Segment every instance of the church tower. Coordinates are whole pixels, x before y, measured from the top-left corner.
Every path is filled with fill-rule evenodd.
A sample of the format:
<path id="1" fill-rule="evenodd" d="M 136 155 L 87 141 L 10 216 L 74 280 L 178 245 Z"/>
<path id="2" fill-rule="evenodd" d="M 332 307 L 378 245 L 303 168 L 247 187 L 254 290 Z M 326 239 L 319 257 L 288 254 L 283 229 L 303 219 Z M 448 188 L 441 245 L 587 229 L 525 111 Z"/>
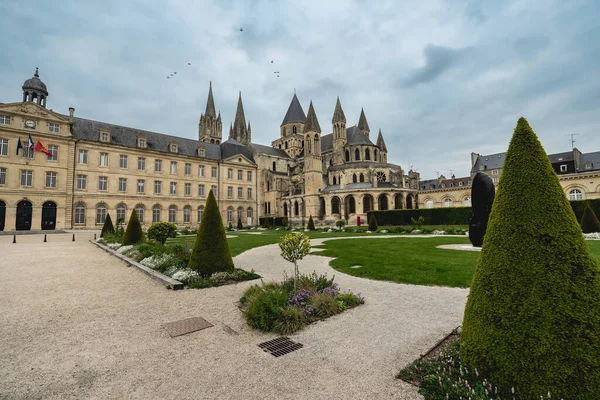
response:
<path id="1" fill-rule="evenodd" d="M 280 126 L 280 138 L 272 142 L 272 146 L 283 150 L 291 157 L 297 157 L 302 151 L 304 126 L 305 126 L 306 117 L 301 105 L 295 93 L 293 97 L 286 114 Z"/>
<path id="2" fill-rule="evenodd" d="M 199 139 L 201 142 L 214 143 L 220 144 L 222 140 L 222 122 L 220 113 L 216 116 L 212 87 L 212 83 L 210 81 L 208 98 L 205 113 L 201 115 L 199 123 Z"/>
<path id="3" fill-rule="evenodd" d="M 250 134 L 249 130 L 250 126 L 246 125 L 246 121 L 243 107 L 241 95 L 241 90 L 239 94 L 238 102 L 235 119 L 230 131 L 230 139 L 233 139 L 245 145 L 249 145 L 251 142 Z"/>
<path id="4" fill-rule="evenodd" d="M 369 138 L 370 131 L 369 127 L 364 111 L 365 110 L 361 108 L 361 112 L 358 124 L 358 127 L 364 135 L 368 138 Z"/>
<path id="5" fill-rule="evenodd" d="M 376 144 L 376 146 L 380 149 L 379 158 L 378 160 L 375 160 L 376 162 L 387 163 L 387 148 L 382 135 L 381 129 L 379 129 L 379 132 Z"/>
<path id="6" fill-rule="evenodd" d="M 338 97 L 332 120 L 333 128 L 333 165 L 339 165 L 344 163 L 345 157 L 345 147 L 347 142 L 346 131 L 346 120 L 340 101 L 339 97 Z"/>
<path id="7" fill-rule="evenodd" d="M 304 166 L 303 170 L 304 176 L 304 188 L 306 211 L 307 215 L 318 216 L 320 207 L 319 198 L 319 192 L 323 183 L 323 170 L 321 156 L 321 129 L 311 100 L 305 124 L 303 133 L 304 141 Z"/>

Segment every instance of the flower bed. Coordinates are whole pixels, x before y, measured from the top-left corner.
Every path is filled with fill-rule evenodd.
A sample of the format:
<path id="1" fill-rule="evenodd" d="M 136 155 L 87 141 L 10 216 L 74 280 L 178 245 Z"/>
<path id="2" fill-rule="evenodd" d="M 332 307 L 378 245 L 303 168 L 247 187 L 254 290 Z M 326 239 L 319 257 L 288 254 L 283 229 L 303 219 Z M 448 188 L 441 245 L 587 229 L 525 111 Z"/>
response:
<path id="1" fill-rule="evenodd" d="M 271 282 L 254 285 L 248 288 L 240 300 L 246 320 L 251 327 L 266 332 L 274 332 L 285 335 L 290 334 L 313 322 L 327 318 L 364 303 L 364 299 L 360 295 L 349 292 L 341 292 L 337 284 L 333 282 L 333 278 L 329 279 L 326 275 L 319 275 L 313 273 L 309 275 L 299 275 L 297 290 L 294 292 L 294 278 L 287 278 L 281 283 Z"/>

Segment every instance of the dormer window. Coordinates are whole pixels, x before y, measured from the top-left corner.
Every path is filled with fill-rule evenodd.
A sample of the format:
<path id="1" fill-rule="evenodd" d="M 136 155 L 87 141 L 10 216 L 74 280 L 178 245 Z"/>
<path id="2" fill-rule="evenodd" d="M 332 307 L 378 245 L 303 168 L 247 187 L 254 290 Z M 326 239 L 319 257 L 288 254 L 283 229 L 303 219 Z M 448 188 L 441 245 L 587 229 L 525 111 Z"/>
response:
<path id="1" fill-rule="evenodd" d="M 105 130 L 101 130 L 100 133 L 100 141 L 105 143 L 109 143 L 110 141 L 110 132 L 109 132 Z"/>
<path id="2" fill-rule="evenodd" d="M 585 169 L 587 170 L 592 169 L 592 163 L 590 162 L 585 162 L 584 166 L 584 170 Z"/>
<path id="3" fill-rule="evenodd" d="M 200 147 L 199 149 L 198 147 L 198 155 L 201 157 L 205 157 L 206 155 L 206 151 L 204 147 Z"/>
<path id="4" fill-rule="evenodd" d="M 173 153 L 178 153 L 178 147 L 177 143 L 170 143 L 169 147 L 169 151 Z"/>
<path id="5" fill-rule="evenodd" d="M 566 166 L 568 165 L 560 165 L 560 172 L 567 172 L 568 167 Z"/>
<path id="6" fill-rule="evenodd" d="M 138 137 L 137 140 L 137 146 L 140 148 L 146 148 L 147 146 L 147 139 L 144 137 Z"/>

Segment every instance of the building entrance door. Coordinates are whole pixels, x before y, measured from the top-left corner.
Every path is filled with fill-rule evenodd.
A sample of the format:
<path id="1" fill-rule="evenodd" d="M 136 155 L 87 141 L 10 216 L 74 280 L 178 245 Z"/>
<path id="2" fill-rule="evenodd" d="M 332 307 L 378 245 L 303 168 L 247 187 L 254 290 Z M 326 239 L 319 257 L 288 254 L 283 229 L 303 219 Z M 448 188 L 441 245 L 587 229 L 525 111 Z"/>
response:
<path id="1" fill-rule="evenodd" d="M 0 201 L 0 231 L 3 231 L 5 226 L 6 205 L 7 204 L 3 201 Z"/>
<path id="2" fill-rule="evenodd" d="M 56 202 L 48 201 L 43 204 L 42 213 L 42 219 L 41 226 L 42 230 L 54 230 L 56 226 Z"/>
<path id="3" fill-rule="evenodd" d="M 31 230 L 32 210 L 32 203 L 26 200 L 22 200 L 17 204 L 16 223 L 16 230 Z"/>

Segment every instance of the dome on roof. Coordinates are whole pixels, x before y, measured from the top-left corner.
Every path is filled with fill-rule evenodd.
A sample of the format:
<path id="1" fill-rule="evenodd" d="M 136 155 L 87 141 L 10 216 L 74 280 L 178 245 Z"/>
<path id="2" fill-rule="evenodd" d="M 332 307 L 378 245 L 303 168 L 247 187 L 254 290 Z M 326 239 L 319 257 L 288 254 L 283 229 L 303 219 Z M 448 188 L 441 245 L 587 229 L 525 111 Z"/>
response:
<path id="1" fill-rule="evenodd" d="M 46 85 L 39 79 L 38 69 L 36 66 L 36 70 L 35 73 L 33 77 L 25 81 L 22 87 L 23 90 L 32 90 L 37 91 L 44 95 L 48 96 L 48 93 Z"/>

